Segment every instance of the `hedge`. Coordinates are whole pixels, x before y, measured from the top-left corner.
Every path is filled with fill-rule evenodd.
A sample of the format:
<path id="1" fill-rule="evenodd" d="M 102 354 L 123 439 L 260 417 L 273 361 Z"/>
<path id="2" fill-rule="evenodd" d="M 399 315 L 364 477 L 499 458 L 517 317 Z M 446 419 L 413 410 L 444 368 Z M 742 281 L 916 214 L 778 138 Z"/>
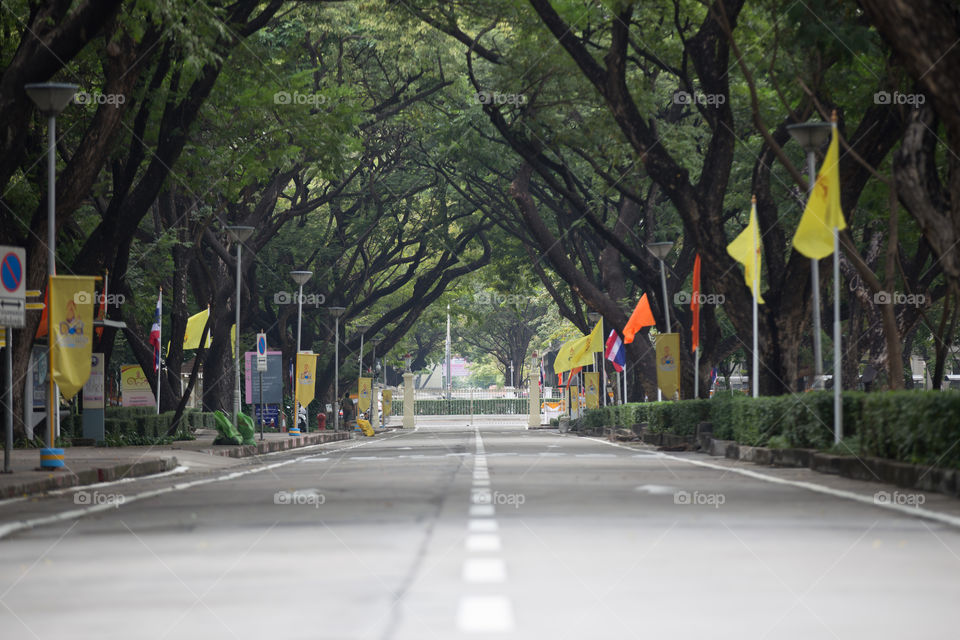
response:
<path id="1" fill-rule="evenodd" d="M 833 444 L 833 391 L 822 391 L 796 395 L 766 396 L 755 399 L 742 395 L 719 395 L 710 399 L 639 403 L 599 408 L 587 413 L 581 423 L 586 427 L 613 426 L 629 427 L 638 423 L 646 423 L 651 431 L 693 436 L 699 422 L 712 422 L 715 438 L 733 440 L 745 445 L 764 446 L 773 437 L 791 447 L 829 449 Z M 960 446 L 954 446 L 960 438 L 960 391 L 913 391 L 868 393 L 851 391 L 842 393 L 845 442 L 854 453 L 914 463 L 960 468 Z"/>

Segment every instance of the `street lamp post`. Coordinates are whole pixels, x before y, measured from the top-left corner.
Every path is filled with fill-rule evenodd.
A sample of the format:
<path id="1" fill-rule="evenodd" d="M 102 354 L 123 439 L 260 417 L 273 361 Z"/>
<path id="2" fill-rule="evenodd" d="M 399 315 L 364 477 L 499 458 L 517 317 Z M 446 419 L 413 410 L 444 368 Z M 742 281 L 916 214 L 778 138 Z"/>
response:
<path id="1" fill-rule="evenodd" d="M 368 325 L 362 324 L 356 325 L 356 329 L 360 334 L 361 339 L 360 344 L 358 361 L 359 371 L 358 378 L 363 376 L 363 347 L 364 337 L 365 331 L 369 328 Z"/>
<path id="2" fill-rule="evenodd" d="M 47 170 L 47 227 L 48 292 L 52 282 L 51 278 L 56 274 L 55 255 L 56 233 L 55 205 L 56 201 L 56 163 L 55 159 L 56 117 L 72 100 L 78 87 L 74 84 L 60 83 L 35 83 L 25 85 L 25 91 L 48 121 Z M 54 450 L 58 403 L 58 392 L 53 377 L 53 360 L 52 355 L 55 338 L 52 331 L 48 334 L 48 370 L 49 383 L 47 447 L 49 451 L 46 462 L 43 450 L 41 453 L 41 467 L 63 467 L 62 452 Z M 7 344 L 8 354 L 11 346 Z M 60 453 L 59 459 L 55 454 Z"/>
<path id="3" fill-rule="evenodd" d="M 371 405 L 371 418 L 377 415 L 376 422 L 377 427 L 380 426 L 378 412 L 378 395 L 376 389 L 376 347 L 380 340 L 379 338 L 372 338 L 370 342 L 373 346 L 372 353 L 371 378 L 371 390 L 372 394 Z M 372 418 L 370 422 L 374 422 Z"/>
<path id="4" fill-rule="evenodd" d="M 333 406 L 334 424 L 334 430 L 339 432 L 339 390 L 338 386 L 339 378 L 339 320 L 346 310 L 344 307 L 333 306 L 328 308 L 329 312 L 334 316 L 335 320 L 335 393 Z"/>
<path id="5" fill-rule="evenodd" d="M 816 179 L 816 162 L 815 151 L 830 139 L 831 131 L 831 124 L 826 122 L 810 122 L 790 125 L 786 126 L 790 134 L 802 147 L 806 152 L 808 180 L 808 197 L 812 194 Z M 823 381 L 823 373 L 821 343 L 821 332 L 818 260 L 810 258 L 811 266 L 814 358 L 815 362 L 815 375 L 813 388 L 821 388 Z"/>
<path id="6" fill-rule="evenodd" d="M 234 430 L 237 429 L 241 401 L 240 388 L 240 316 L 241 282 L 242 245 L 250 236 L 255 228 L 251 226 L 227 226 L 226 229 L 229 239 L 236 244 L 236 266 L 235 329 L 234 351 L 235 371 L 233 413 L 232 418 Z"/>
<path id="7" fill-rule="evenodd" d="M 664 259 L 672 248 L 673 242 L 668 241 L 651 243 L 647 245 L 652 254 L 658 259 L 660 266 L 663 301 L 667 333 L 672 333 L 672 329 L 671 325 L 666 281 Z M 658 386 L 658 401 L 661 397 L 661 391 Z"/>
<path id="8" fill-rule="evenodd" d="M 299 286 L 298 297 L 298 311 L 297 334 L 297 354 L 301 349 L 302 306 L 303 298 L 303 286 L 312 276 L 313 271 L 291 271 L 290 275 L 294 281 Z"/>
<path id="9" fill-rule="evenodd" d="M 663 242 L 658 242 L 647 244 L 649 250 L 658 260 L 660 264 L 663 298 L 663 302 L 667 332 L 668 333 L 672 332 L 669 308 L 669 303 L 667 297 L 667 287 L 666 283 L 664 259 L 672 248 L 674 242 L 667 241 Z"/>
<path id="10" fill-rule="evenodd" d="M 296 359 L 301 350 L 302 307 L 303 299 L 303 285 L 311 278 L 313 271 L 294 270 L 290 274 L 293 280 L 299 286 L 298 295 L 297 337 L 296 350 L 294 357 L 294 365 L 296 368 Z M 299 414 L 299 400 L 297 399 L 295 403 L 295 416 L 294 423 L 296 424 Z M 309 430 L 309 424 L 307 423 L 304 428 Z"/>

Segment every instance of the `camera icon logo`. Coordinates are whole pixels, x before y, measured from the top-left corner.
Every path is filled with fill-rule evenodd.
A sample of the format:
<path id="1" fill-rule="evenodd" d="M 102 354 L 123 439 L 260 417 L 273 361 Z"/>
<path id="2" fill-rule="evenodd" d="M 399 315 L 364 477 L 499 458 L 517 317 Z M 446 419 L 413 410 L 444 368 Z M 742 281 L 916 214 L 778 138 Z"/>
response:
<path id="1" fill-rule="evenodd" d="M 890 493 L 882 490 L 878 491 L 874 494 L 874 500 L 875 504 L 890 504 L 892 501 L 892 497 Z"/>
<path id="2" fill-rule="evenodd" d="M 274 94 L 274 104 L 290 104 L 292 99 L 290 93 L 286 91 L 279 91 Z"/>
<path id="3" fill-rule="evenodd" d="M 78 492 L 74 494 L 74 503 L 77 505 L 88 505 L 92 504 L 92 497 L 90 493 L 86 492 Z"/>
<path id="4" fill-rule="evenodd" d="M 892 304 L 892 297 L 891 293 L 884 291 L 880 291 L 874 294 L 874 304 L 881 305 Z"/>
<path id="5" fill-rule="evenodd" d="M 690 93 L 681 90 L 676 92 L 673 97 L 674 104 L 685 105 L 692 104 L 693 101 L 692 96 Z"/>
<path id="6" fill-rule="evenodd" d="M 475 98 L 479 104 L 490 104 L 492 101 L 492 96 L 491 92 L 487 91 L 480 91 L 475 94 Z"/>
<path id="7" fill-rule="evenodd" d="M 886 105 L 891 104 L 892 100 L 891 94 L 886 91 L 879 91 L 874 93 L 874 103 L 878 105 Z"/>
<path id="8" fill-rule="evenodd" d="M 688 505 L 692 504 L 692 497 L 690 493 L 686 491 L 682 490 L 674 493 L 674 503 L 678 505 Z"/>
<path id="9" fill-rule="evenodd" d="M 673 299 L 674 304 L 679 305 L 685 305 L 690 303 L 692 299 L 691 293 L 684 291 L 680 291 L 675 293 Z"/>
<path id="10" fill-rule="evenodd" d="M 90 293 L 85 291 L 80 291 L 75 293 L 73 299 L 75 304 L 81 305 L 92 304 L 92 297 Z"/>
<path id="11" fill-rule="evenodd" d="M 275 293 L 274 298 L 274 303 L 280 305 L 292 304 L 292 297 L 289 292 L 282 291 Z"/>
<path id="12" fill-rule="evenodd" d="M 286 491 L 279 491 L 274 494 L 274 504 L 281 505 L 287 505 L 292 504 L 292 499 L 293 497 L 291 493 Z"/>

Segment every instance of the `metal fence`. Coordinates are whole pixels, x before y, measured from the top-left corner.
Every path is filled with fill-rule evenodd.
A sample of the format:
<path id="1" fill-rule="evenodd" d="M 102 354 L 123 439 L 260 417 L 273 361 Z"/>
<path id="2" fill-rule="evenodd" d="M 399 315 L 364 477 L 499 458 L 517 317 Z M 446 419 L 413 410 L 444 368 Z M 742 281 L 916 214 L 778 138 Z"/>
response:
<path id="1" fill-rule="evenodd" d="M 442 390 L 417 390 L 415 394 L 414 415 L 527 415 L 529 411 L 529 395 L 527 390 L 502 389 L 498 390 L 476 389 L 458 389 L 451 392 L 449 400 Z M 393 401 L 393 414 L 403 415 L 403 402 L 402 397 Z M 559 398 L 560 394 L 558 390 L 555 397 L 552 391 L 547 399 Z M 395 398 L 402 395 L 402 389 L 395 392 Z"/>

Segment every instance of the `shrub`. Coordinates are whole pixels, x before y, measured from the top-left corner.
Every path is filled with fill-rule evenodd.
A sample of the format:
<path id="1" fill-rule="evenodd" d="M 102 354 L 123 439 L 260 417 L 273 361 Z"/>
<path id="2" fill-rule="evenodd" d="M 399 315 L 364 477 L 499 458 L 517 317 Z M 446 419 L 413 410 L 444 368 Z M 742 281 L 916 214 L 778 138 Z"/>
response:
<path id="1" fill-rule="evenodd" d="M 583 426 L 601 425 L 629 427 L 638 422 L 646 422 L 653 431 L 693 436 L 699 422 L 713 422 L 714 437 L 756 446 L 799 447 L 827 450 L 833 448 L 833 391 L 822 391 L 796 395 L 766 396 L 755 399 L 744 395 L 718 395 L 712 399 L 638 403 L 603 408 L 586 413 Z M 845 441 L 838 450 L 920 464 L 960 468 L 960 446 L 955 446 L 960 437 L 960 391 L 902 392 L 843 392 L 842 399 Z"/>

